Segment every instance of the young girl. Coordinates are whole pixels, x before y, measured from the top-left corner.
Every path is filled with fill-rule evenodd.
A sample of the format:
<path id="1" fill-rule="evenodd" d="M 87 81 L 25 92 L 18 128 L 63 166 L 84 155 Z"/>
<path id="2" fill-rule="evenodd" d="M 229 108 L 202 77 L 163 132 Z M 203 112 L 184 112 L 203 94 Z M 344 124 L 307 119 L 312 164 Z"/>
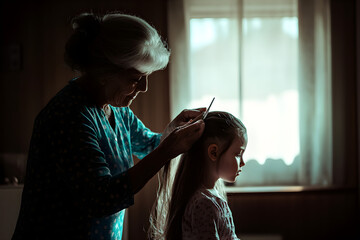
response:
<path id="1" fill-rule="evenodd" d="M 241 171 L 241 167 L 245 165 L 243 160 L 243 156 L 247 143 L 247 136 L 246 129 L 242 122 L 229 113 L 225 112 L 210 112 L 205 119 L 205 129 L 201 138 L 194 144 L 190 150 L 182 155 L 177 167 L 172 164 L 177 161 L 172 161 L 164 167 L 159 175 L 159 180 L 160 184 L 157 197 L 150 218 L 150 222 L 149 235 L 150 239 L 164 239 L 169 240 L 180 239 L 238 239 L 235 233 L 235 229 L 231 212 L 226 199 L 223 183 L 220 178 L 227 182 L 234 182 Z M 175 178 L 173 176 L 176 170 Z"/>

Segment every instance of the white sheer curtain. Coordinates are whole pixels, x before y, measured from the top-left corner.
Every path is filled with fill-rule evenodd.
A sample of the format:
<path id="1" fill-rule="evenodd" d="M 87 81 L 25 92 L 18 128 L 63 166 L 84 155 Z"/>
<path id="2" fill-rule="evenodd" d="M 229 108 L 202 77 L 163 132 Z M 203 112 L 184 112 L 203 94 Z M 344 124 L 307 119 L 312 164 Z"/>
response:
<path id="1" fill-rule="evenodd" d="M 169 0 L 169 45 L 172 51 L 170 63 L 170 93 L 172 118 L 184 107 L 207 106 L 200 100 L 207 99 L 216 94 L 220 95 L 212 110 L 222 110 L 229 111 L 243 120 L 248 127 L 249 133 L 249 153 L 253 152 L 251 158 L 240 177 L 238 185 L 331 185 L 332 158 L 331 99 L 329 6 L 328 0 L 300 0 L 294 11 L 293 5 L 297 0 L 225 0 L 221 1 L 207 0 Z M 280 23 L 286 28 L 294 23 L 293 19 L 298 15 L 298 51 L 295 55 L 297 59 L 294 65 L 280 66 L 284 69 L 264 69 L 278 67 L 271 63 L 271 59 L 253 59 L 253 63 L 248 59 L 243 59 L 252 55 L 249 48 L 257 49 L 255 44 L 249 45 L 250 38 L 245 39 L 243 35 L 246 30 L 244 20 L 249 24 L 249 19 L 255 24 L 259 23 L 259 16 L 267 20 L 267 24 L 283 16 L 289 17 Z M 291 89 L 294 84 L 282 79 L 281 72 L 295 67 L 298 72 L 294 79 L 296 83 L 296 95 L 283 94 L 282 103 L 272 110 L 272 104 L 254 105 L 252 88 L 257 95 L 269 95 L 271 104 L 271 92 L 267 92 L 262 89 L 263 82 L 259 81 L 258 77 L 253 81 L 249 81 L 248 71 L 267 71 L 274 75 L 279 72 L 278 78 Z M 217 29 L 223 33 L 228 25 L 233 25 L 233 31 L 220 41 L 223 45 L 231 46 L 232 52 L 227 50 L 212 55 L 208 52 L 214 50 L 209 47 L 203 51 L 204 71 L 193 74 L 192 65 L 199 61 L 198 56 L 192 55 L 190 48 L 190 35 L 194 33 L 194 29 L 190 29 L 190 16 L 194 17 L 193 26 L 198 26 L 200 30 L 206 27 L 209 22 L 213 25 L 213 29 L 204 36 L 199 37 L 204 41 L 210 41 L 212 37 L 211 32 Z M 297 130 L 298 134 L 292 135 L 300 139 L 297 142 L 300 153 L 289 157 L 293 163 L 288 166 L 284 163 L 284 155 L 279 154 L 280 158 L 276 159 L 276 151 L 284 151 L 286 140 L 286 134 Z M 285 127 L 286 122 L 292 122 L 291 128 L 278 135 L 274 132 L 269 135 L 268 148 L 264 147 L 264 141 L 260 134 L 257 140 L 251 135 L 264 129 L 271 129 L 269 125 L 269 117 L 273 119 L 273 129 Z M 292 118 L 282 120 L 280 114 L 295 110 L 285 107 L 289 97 L 299 103 Z M 254 121 L 248 116 L 257 112 L 269 111 L 268 118 L 260 117 Z M 237 98 L 236 102 L 227 100 L 227 96 L 221 94 L 219 88 Z M 271 64 L 260 64 L 258 69 L 251 70 L 252 64 L 256 64 L 262 60 Z M 233 62 L 237 62 L 236 67 L 227 68 L 229 59 Z M 230 85 L 226 82 L 230 78 L 236 78 L 237 82 Z M 234 47 L 229 38 L 235 39 L 237 43 Z M 275 112 L 277 116 L 271 116 L 271 112 Z M 258 150 L 264 153 L 256 155 Z M 279 90 L 274 85 L 271 89 Z M 273 85 L 281 84 L 274 81 Z M 273 143 L 281 139 L 278 144 Z M 251 41 L 258 40 L 254 37 Z M 276 61 L 276 55 L 272 61 Z M 253 110 L 249 111 L 249 105 Z M 268 160 L 264 162 L 266 155 Z M 209 89 L 208 85 L 214 86 Z M 232 19 L 227 21 L 222 19 Z"/>
<path id="2" fill-rule="evenodd" d="M 298 5 L 299 13 L 299 61 L 300 115 L 300 145 L 301 177 L 301 183 L 305 185 L 328 185 L 332 183 L 332 127 L 331 68 L 330 25 L 329 0 L 301 0 Z"/>
<path id="3" fill-rule="evenodd" d="M 186 106 L 187 100 L 190 99 L 189 84 L 189 58 L 188 60 L 189 52 L 189 27 L 186 21 L 186 2 L 182 0 L 168 0 L 168 22 L 169 44 L 171 51 L 171 55 L 169 64 L 170 76 L 170 107 L 171 119 L 177 116 L 182 109 Z"/>

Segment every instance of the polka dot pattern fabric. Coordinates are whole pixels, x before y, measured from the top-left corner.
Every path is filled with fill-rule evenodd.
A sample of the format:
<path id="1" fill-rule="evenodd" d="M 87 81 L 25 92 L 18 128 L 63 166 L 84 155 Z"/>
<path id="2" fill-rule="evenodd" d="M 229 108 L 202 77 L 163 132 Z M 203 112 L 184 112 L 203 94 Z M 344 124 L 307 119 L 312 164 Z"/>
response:
<path id="1" fill-rule="evenodd" d="M 201 189 L 196 192 L 187 205 L 182 221 L 182 230 L 183 240 L 236 240 L 240 239 L 236 235 L 231 211 L 226 200 L 219 196 L 215 190 Z"/>
<path id="2" fill-rule="evenodd" d="M 39 114 L 35 121 L 29 152 L 26 175 L 19 216 L 13 239 L 103 239 L 120 240 L 122 236 L 125 209 L 134 203 L 130 180 L 127 171 L 133 164 L 133 155 L 141 159 L 159 145 L 161 135 L 150 131 L 134 114 L 129 108 L 117 108 L 111 106 L 115 119 L 115 126 L 113 130 L 102 109 L 91 103 L 84 92 L 78 86 L 75 79 L 57 94 Z"/>

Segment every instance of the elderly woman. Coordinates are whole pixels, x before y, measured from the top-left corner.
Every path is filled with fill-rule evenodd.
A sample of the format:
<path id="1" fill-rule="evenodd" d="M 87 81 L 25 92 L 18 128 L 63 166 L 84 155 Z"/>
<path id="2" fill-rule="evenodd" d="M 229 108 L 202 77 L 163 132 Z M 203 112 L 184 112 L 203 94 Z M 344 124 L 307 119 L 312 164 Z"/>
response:
<path id="1" fill-rule="evenodd" d="M 134 196 L 161 168 L 166 162 L 187 150 L 201 135 L 204 129 L 203 120 L 191 121 L 206 109 L 185 110 L 170 123 L 162 134 L 152 132 L 134 115 L 129 106 L 139 93 L 147 91 L 148 77 L 151 73 L 166 67 L 170 54 L 156 30 L 143 20 L 135 16 L 113 13 L 101 17 L 90 14 L 82 14 L 73 19 L 74 32 L 66 44 L 65 61 L 73 69 L 81 72 L 81 77 L 72 80 L 59 92 L 52 99 L 36 118 L 29 153 L 26 178 L 24 187 L 20 212 L 13 239 L 121 239 L 125 209 L 134 203 Z M 132 154 L 143 160 L 134 166 Z"/>

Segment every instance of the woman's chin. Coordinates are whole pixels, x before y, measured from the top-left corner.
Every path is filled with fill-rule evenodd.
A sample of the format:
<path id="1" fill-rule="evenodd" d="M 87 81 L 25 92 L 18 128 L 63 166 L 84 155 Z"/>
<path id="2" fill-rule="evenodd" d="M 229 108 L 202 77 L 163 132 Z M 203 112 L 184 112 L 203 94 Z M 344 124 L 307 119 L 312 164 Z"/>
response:
<path id="1" fill-rule="evenodd" d="M 124 101 L 124 105 L 126 105 L 126 107 L 129 107 L 132 103 L 134 99 L 131 99 L 127 101 Z"/>
<path id="2" fill-rule="evenodd" d="M 111 104 L 112 106 L 117 107 L 129 107 L 132 103 L 134 99 L 135 98 L 127 97 L 122 100 L 122 101 L 114 103 L 115 104 Z"/>

